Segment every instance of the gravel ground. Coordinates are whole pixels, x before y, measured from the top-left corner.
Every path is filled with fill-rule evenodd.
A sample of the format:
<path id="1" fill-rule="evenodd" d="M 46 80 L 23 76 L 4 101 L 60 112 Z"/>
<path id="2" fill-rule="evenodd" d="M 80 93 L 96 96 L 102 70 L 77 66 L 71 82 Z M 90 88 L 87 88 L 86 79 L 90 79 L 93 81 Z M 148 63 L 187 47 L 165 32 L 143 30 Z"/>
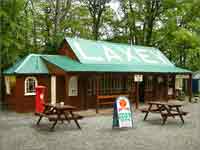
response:
<path id="1" fill-rule="evenodd" d="M 169 118 L 164 126 L 161 125 L 161 117 L 157 114 L 150 114 L 147 121 L 143 121 L 144 114 L 143 114 L 138 111 L 134 112 L 134 128 L 130 129 L 112 129 L 112 115 L 99 115 L 91 117 L 87 117 L 80 121 L 80 124 L 83 130 L 79 130 L 73 122 L 69 124 L 67 122 L 63 124 L 59 123 L 56 127 L 54 132 L 49 132 L 48 128 L 50 124 L 48 120 L 42 120 L 39 128 L 35 124 L 38 118 L 30 114 L 18 114 L 11 112 L 0 112 L 0 150 L 108 150 L 178 150 L 195 150 L 199 149 L 200 145 L 200 103 L 188 104 L 183 108 L 190 113 L 185 118 L 185 123 L 183 126 L 179 118 L 173 119 L 174 118 Z"/>

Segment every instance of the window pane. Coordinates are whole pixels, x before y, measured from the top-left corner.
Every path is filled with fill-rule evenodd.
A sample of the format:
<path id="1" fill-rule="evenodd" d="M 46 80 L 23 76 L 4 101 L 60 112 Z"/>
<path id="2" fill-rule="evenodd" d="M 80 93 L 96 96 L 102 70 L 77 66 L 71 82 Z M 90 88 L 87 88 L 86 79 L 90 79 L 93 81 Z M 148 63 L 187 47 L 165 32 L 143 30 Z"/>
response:
<path id="1" fill-rule="evenodd" d="M 25 91 L 26 89 L 25 93 L 35 93 L 35 89 L 37 80 L 34 78 L 29 78 L 28 80 L 27 78 L 25 85 L 26 83 L 25 87 L 26 85 L 25 89 L 26 87 Z"/>

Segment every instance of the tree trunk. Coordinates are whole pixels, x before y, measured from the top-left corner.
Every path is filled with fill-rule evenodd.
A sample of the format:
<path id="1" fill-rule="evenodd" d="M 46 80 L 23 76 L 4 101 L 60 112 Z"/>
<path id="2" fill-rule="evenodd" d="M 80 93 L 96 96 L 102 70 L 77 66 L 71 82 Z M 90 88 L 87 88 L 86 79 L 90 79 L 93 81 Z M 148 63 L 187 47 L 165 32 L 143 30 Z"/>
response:
<path id="1" fill-rule="evenodd" d="M 32 10 L 31 11 L 33 19 L 33 31 L 32 29 L 33 35 L 33 41 L 35 50 L 37 50 L 37 37 L 36 26 L 35 13 L 35 9 L 33 1 L 31 0 Z"/>
<path id="2" fill-rule="evenodd" d="M 54 37 L 56 37 L 56 33 L 57 34 L 59 30 L 58 31 L 59 25 L 59 13 L 60 5 L 60 1 L 58 0 L 56 0 L 56 6 L 55 11 L 54 24 Z"/>

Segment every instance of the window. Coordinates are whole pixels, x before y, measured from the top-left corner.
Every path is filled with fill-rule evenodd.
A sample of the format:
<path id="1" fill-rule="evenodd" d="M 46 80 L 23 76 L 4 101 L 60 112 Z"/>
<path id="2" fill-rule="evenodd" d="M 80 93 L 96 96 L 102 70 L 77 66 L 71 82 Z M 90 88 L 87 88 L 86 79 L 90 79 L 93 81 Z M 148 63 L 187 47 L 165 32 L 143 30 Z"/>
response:
<path id="1" fill-rule="evenodd" d="M 95 96 L 96 94 L 96 82 L 95 78 L 90 78 L 88 79 L 87 90 L 87 95 L 90 96 Z"/>
<path id="2" fill-rule="evenodd" d="M 72 76 L 69 81 L 69 96 L 78 96 L 78 77 L 76 76 Z"/>
<path id="3" fill-rule="evenodd" d="M 147 76 L 147 77 L 145 81 L 145 89 L 148 91 L 152 91 L 153 89 L 153 76 Z"/>
<path id="4" fill-rule="evenodd" d="M 34 77 L 27 77 L 25 80 L 25 95 L 35 95 L 35 88 L 37 85 L 37 79 Z"/>
<path id="5" fill-rule="evenodd" d="M 98 81 L 98 95 L 104 95 L 115 94 L 119 94 L 127 91 L 128 86 L 125 80 L 121 77 L 112 77 L 107 74 L 104 74 L 98 79 L 92 77 L 88 79 L 87 90 L 87 95 L 90 96 L 95 96 L 96 94 L 96 84 Z M 127 89 L 126 87 L 127 85 Z"/>

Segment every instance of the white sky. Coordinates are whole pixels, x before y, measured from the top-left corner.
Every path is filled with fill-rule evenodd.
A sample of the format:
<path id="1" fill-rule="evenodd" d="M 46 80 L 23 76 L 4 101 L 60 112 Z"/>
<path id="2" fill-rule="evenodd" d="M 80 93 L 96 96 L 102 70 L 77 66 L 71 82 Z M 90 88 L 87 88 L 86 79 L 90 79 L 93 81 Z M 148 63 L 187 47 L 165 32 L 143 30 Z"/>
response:
<path id="1" fill-rule="evenodd" d="M 118 11 L 118 9 L 120 5 L 119 1 L 117 0 L 111 0 L 110 5 L 110 6 L 116 13 L 118 19 L 120 19 L 120 15 Z"/>
<path id="2" fill-rule="evenodd" d="M 110 3 L 111 8 L 115 10 L 116 12 L 119 7 L 119 1 L 117 0 L 112 0 Z"/>

